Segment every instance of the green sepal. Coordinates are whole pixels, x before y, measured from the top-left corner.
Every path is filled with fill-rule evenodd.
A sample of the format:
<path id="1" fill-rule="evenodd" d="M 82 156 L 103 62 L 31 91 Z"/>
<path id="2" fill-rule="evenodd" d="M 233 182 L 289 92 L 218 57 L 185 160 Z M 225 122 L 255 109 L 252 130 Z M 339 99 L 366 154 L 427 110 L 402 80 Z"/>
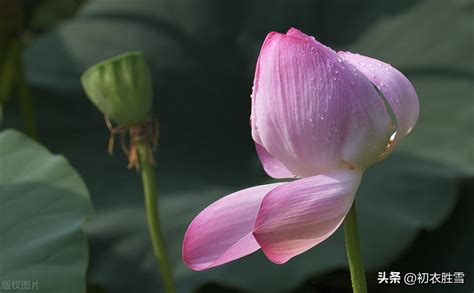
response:
<path id="1" fill-rule="evenodd" d="M 147 119 L 151 110 L 152 102 L 152 91 L 151 72 L 141 52 L 128 52 L 103 61 L 89 68 L 81 77 L 81 81 L 86 94 L 102 113 L 116 123 L 123 125 L 129 125 L 138 123 Z"/>

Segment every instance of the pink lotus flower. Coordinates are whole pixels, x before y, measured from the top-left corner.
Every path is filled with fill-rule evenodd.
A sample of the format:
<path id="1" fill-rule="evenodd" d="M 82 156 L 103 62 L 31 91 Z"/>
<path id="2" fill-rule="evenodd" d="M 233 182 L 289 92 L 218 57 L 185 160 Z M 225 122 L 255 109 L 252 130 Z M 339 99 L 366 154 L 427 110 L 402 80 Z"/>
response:
<path id="1" fill-rule="evenodd" d="M 266 256 L 273 262 L 280 264 L 320 243 L 331 235 L 340 225 L 351 206 L 362 177 L 363 170 L 382 159 L 392 150 L 394 145 L 414 127 L 419 112 L 418 98 L 411 83 L 398 71 L 387 64 L 371 58 L 347 52 L 336 52 L 301 32 L 292 28 L 285 34 L 274 32 L 268 34 L 263 44 L 257 64 L 252 99 L 251 128 L 258 155 L 265 171 L 273 178 L 301 178 L 294 181 L 257 186 L 242 190 L 224 197 L 212 204 L 200 213 L 189 226 L 183 241 L 183 259 L 191 269 L 200 270 L 211 268 L 245 256 L 261 248 Z"/>

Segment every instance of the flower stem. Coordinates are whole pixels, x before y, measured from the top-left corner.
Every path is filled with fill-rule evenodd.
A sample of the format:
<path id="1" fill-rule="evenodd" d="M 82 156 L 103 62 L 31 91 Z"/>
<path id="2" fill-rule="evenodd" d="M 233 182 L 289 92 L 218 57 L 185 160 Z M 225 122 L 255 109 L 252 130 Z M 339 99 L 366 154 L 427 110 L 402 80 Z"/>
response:
<path id="1" fill-rule="evenodd" d="M 20 113 L 22 117 L 26 133 L 32 138 L 37 139 L 38 137 L 38 130 L 36 124 L 36 120 L 33 103 L 33 100 L 29 86 L 26 80 L 25 69 L 21 58 L 21 47 L 19 47 L 18 58 L 17 79 L 18 93 L 19 105 Z"/>
<path id="2" fill-rule="evenodd" d="M 149 231 L 154 253 L 161 275 L 164 284 L 165 292 L 170 293 L 176 292 L 176 289 L 173 278 L 170 263 L 167 256 L 164 239 L 160 228 L 159 215 L 156 198 L 157 193 L 153 167 L 150 162 L 151 162 L 150 158 L 151 152 L 147 144 L 140 140 L 135 142 L 137 149 L 140 162 L 140 170 L 142 178 L 144 192 L 146 212 Z"/>
<path id="3" fill-rule="evenodd" d="M 25 75 L 25 70 L 22 58 L 23 47 L 24 43 L 23 34 L 26 31 L 24 18 L 22 1 L 0 1 L 0 43 L 1 49 L 6 51 L 1 54 L 0 58 L 5 58 L 5 60 L 0 60 L 0 79 L 0 111 L 2 110 L 2 104 L 6 101 L 6 97 L 10 96 L 12 89 L 17 94 L 20 114 L 22 118 L 25 132 L 31 137 L 36 139 L 38 133 L 35 121 L 32 96 Z"/>
<path id="4" fill-rule="evenodd" d="M 355 200 L 344 220 L 344 230 L 347 254 L 348 258 L 351 276 L 352 285 L 354 293 L 367 293 L 367 287 L 360 247 L 358 231 Z"/>

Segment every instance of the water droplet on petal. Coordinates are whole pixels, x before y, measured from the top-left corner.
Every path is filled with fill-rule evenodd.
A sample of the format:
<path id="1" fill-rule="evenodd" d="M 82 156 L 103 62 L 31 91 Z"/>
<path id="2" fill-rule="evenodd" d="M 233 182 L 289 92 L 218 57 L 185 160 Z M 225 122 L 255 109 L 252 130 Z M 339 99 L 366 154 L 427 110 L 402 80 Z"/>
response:
<path id="1" fill-rule="evenodd" d="M 397 131 L 395 131 L 391 136 L 390 138 L 390 142 L 393 142 L 394 141 L 397 134 Z"/>

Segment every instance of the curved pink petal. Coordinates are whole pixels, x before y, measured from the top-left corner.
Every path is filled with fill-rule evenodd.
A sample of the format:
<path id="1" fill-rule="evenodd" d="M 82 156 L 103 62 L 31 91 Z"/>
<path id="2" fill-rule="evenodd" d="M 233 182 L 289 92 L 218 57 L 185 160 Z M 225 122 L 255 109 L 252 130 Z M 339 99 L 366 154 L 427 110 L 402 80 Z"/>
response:
<path id="1" fill-rule="evenodd" d="M 306 178 L 287 183 L 272 190 L 264 198 L 253 229 L 255 238 L 268 258 L 273 262 L 279 264 L 286 262 L 293 257 L 306 251 L 329 237 L 340 225 L 351 206 L 362 176 L 361 171 L 344 170 Z"/>
<path id="2" fill-rule="evenodd" d="M 341 163 L 340 156 L 340 147 L 343 139 L 341 131 L 331 133 L 330 129 L 340 129 L 339 112 L 343 113 L 343 120 L 347 109 L 337 93 L 338 88 L 334 86 L 332 78 L 326 74 L 317 74 L 321 72 L 330 71 L 329 65 L 325 64 L 325 60 L 333 58 L 336 64 L 336 53 L 304 35 L 286 35 L 278 33 L 270 33 L 265 40 L 259 57 L 254 84 L 253 101 L 253 136 L 256 142 L 264 146 L 271 156 L 280 161 L 293 173 L 302 177 L 309 176 L 328 169 L 337 169 Z"/>
<path id="3" fill-rule="evenodd" d="M 264 147 L 256 143 L 256 150 L 259 157 L 261 163 L 266 173 L 270 176 L 277 179 L 288 178 L 295 178 L 295 175 L 290 172 L 283 163 L 272 157 Z"/>
<path id="4" fill-rule="evenodd" d="M 255 94 L 258 90 L 258 81 L 260 74 L 260 61 L 262 54 L 260 54 L 257 61 L 255 73 L 254 80 L 252 88 L 251 101 L 251 111 L 250 120 L 252 135 L 252 137 L 257 144 L 261 144 L 260 135 L 259 137 L 259 132 L 256 126 L 255 111 L 256 107 L 255 106 L 255 100 L 256 102 Z M 281 34 L 280 33 L 274 32 L 270 32 L 266 37 L 262 45 L 261 50 L 262 51 L 265 49 L 267 45 L 274 37 L 279 37 L 277 36 Z"/>
<path id="5" fill-rule="evenodd" d="M 265 148 L 272 157 L 279 161 L 292 173 L 300 177 L 305 177 L 340 169 L 346 158 L 353 167 L 363 168 L 376 161 L 385 148 L 390 136 L 390 118 L 381 99 L 367 77 L 352 71 L 354 67 L 342 61 L 335 51 L 321 44 L 314 39 L 295 29 L 290 29 L 287 34 L 270 33 L 263 44 L 257 64 L 252 100 L 252 133 L 254 140 Z"/>
<path id="6" fill-rule="evenodd" d="M 339 55 L 352 64 L 360 71 L 383 93 L 390 105 L 397 119 L 397 133 L 394 140 L 397 140 L 408 134 L 415 125 L 417 121 L 419 113 L 419 103 L 417 95 L 413 86 L 407 78 L 400 72 L 388 64 L 373 58 L 347 52 L 338 52 Z"/>
<path id="7" fill-rule="evenodd" d="M 283 183 L 263 185 L 242 190 L 224 197 L 212 204 L 201 212 L 193 221 L 189 226 L 185 235 L 182 248 L 183 260 L 191 269 L 198 270 L 203 270 L 217 266 L 245 256 L 259 249 L 259 246 L 252 235 L 252 231 L 256 216 L 263 198 L 267 193 Z"/>
<path id="8" fill-rule="evenodd" d="M 357 68 L 350 63 L 342 60 L 346 70 L 351 73 L 355 80 L 350 81 L 351 93 L 348 103 L 350 106 L 349 122 L 345 130 L 344 141 L 342 151 L 342 159 L 355 168 L 363 170 L 381 160 L 387 150 L 391 136 L 396 129 L 396 124 L 392 120 L 386 105 L 382 97 L 378 94 L 373 85 Z"/>

